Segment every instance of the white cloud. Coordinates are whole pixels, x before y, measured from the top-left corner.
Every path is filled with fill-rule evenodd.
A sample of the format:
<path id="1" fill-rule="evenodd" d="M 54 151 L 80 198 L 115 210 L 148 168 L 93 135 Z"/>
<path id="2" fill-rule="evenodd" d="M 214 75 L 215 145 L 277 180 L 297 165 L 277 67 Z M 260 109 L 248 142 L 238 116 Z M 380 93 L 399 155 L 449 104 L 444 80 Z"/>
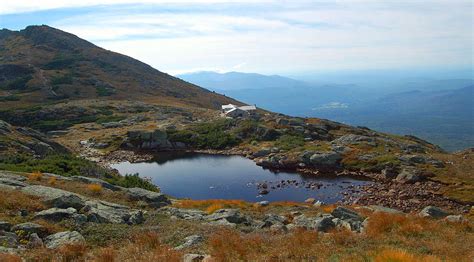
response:
<path id="1" fill-rule="evenodd" d="M 145 8 L 132 11 L 122 7 L 92 10 L 85 14 L 67 17 L 54 21 L 51 25 L 75 34 L 108 49 L 134 57 L 166 72 L 175 73 L 206 70 L 219 71 L 229 71 L 236 70 L 248 72 L 274 73 L 334 69 L 358 69 L 393 68 L 440 65 L 449 66 L 472 65 L 472 39 L 473 35 L 472 20 L 472 2 L 466 1 L 375 1 L 273 1 L 266 5 L 258 5 L 251 1 L 198 0 L 187 6 L 190 1 L 143 0 L 57 1 L 46 0 L 39 3 L 31 1 L 19 1 L 0 5 L 0 13 L 54 8 L 132 3 L 150 4 L 165 3 L 182 7 L 169 11 L 165 8 L 155 8 L 149 11 Z M 203 5 L 196 9 L 196 3 L 226 3 L 231 2 L 248 2 L 241 5 L 233 5 L 223 10 L 210 8 L 215 5 Z"/>

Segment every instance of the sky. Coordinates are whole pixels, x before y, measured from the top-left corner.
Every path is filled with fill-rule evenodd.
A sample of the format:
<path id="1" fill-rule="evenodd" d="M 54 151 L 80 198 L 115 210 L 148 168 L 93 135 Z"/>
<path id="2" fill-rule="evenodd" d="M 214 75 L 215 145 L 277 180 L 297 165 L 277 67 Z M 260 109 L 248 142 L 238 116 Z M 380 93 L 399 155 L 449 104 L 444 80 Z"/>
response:
<path id="1" fill-rule="evenodd" d="M 474 58 L 473 49 L 473 1 L 469 0 L 373 0 L 292 1 L 274 0 L 257 1 L 205 0 L 184 1 L 154 0 L 40 0 L 1 1 L 0 8 L 0 28 L 19 30 L 34 24 L 46 24 L 74 34 L 104 48 L 131 56 L 167 73 L 174 74 L 198 71 L 209 71 L 226 72 L 230 71 L 253 72 L 268 74 L 295 74 L 309 72 L 348 70 L 362 70 L 419 69 L 434 68 L 441 69 L 472 68 Z"/>

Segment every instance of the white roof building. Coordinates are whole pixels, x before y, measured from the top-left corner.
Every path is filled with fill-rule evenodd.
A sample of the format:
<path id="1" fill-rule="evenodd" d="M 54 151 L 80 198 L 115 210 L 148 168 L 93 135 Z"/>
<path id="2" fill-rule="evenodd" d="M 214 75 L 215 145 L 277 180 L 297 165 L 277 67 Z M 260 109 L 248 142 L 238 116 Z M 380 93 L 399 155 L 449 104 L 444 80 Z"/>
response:
<path id="1" fill-rule="evenodd" d="M 231 104 L 227 104 L 229 105 L 222 105 L 222 108 L 223 112 L 226 116 L 233 117 L 242 117 L 247 116 L 253 113 L 252 111 L 254 111 L 257 109 L 255 105 L 239 106 Z"/>

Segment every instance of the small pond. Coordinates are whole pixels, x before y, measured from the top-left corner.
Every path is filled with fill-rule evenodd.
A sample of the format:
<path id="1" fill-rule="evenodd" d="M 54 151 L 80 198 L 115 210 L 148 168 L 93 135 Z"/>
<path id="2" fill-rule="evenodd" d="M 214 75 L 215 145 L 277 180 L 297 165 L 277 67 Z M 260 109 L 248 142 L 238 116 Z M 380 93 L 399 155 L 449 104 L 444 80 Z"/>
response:
<path id="1" fill-rule="evenodd" d="M 256 165 L 253 161 L 240 156 L 230 156 L 202 154 L 179 152 L 158 153 L 152 161 L 136 163 L 123 162 L 111 165 L 123 175 L 137 173 L 142 177 L 150 178 L 154 184 L 158 185 L 163 193 L 179 198 L 204 199 L 240 199 L 253 202 L 265 200 L 272 201 L 302 201 L 311 197 L 329 204 L 342 200 L 344 192 L 353 194 L 356 186 L 363 185 L 370 182 L 347 177 L 318 177 L 289 172 L 274 172 Z M 266 194 L 260 194 L 264 190 L 269 192 Z"/>

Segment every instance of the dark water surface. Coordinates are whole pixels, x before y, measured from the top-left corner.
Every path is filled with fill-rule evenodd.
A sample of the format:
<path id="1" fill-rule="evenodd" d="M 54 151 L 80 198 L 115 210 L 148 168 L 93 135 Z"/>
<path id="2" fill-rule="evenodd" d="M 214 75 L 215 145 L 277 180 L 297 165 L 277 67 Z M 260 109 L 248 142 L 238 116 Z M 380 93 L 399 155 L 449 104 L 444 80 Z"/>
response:
<path id="1" fill-rule="evenodd" d="M 253 202 L 265 200 L 274 201 L 302 201 L 311 197 L 331 204 L 342 199 L 342 192 L 351 192 L 351 186 L 363 185 L 370 182 L 346 177 L 317 177 L 288 172 L 274 172 L 257 166 L 253 161 L 240 156 L 230 156 L 175 152 L 158 153 L 154 160 L 148 162 L 134 163 L 124 162 L 112 165 L 122 174 L 139 173 L 141 177 L 151 178 L 154 184 L 158 185 L 163 193 L 179 198 L 204 199 L 240 199 Z M 260 189 L 256 185 L 266 183 L 269 193 L 265 195 L 259 195 Z M 297 180 L 289 185 L 286 181 L 284 186 L 276 187 L 283 180 Z M 306 188 L 307 185 L 313 185 L 319 183 L 321 187 Z"/>

